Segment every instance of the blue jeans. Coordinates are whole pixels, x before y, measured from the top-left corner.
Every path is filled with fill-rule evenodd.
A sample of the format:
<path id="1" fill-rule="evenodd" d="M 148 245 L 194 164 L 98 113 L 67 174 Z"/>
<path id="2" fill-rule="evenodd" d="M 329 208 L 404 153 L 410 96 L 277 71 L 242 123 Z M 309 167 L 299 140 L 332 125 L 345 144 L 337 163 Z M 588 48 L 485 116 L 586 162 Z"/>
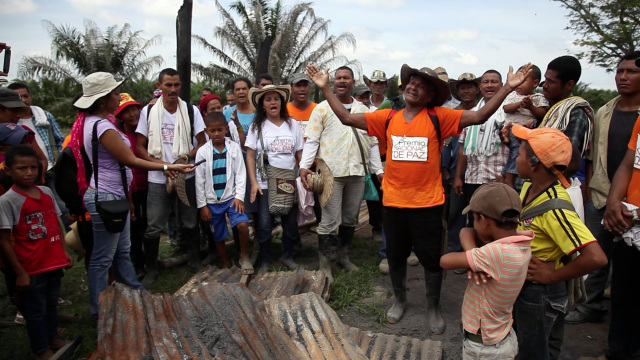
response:
<path id="1" fill-rule="evenodd" d="M 509 153 L 507 163 L 506 161 L 504 172 L 513 174 L 517 175 L 516 163 L 516 159 L 518 155 L 520 145 L 520 141 L 515 137 L 511 131 L 509 131 L 509 144 L 508 142 Z"/>
<path id="2" fill-rule="evenodd" d="M 526 282 L 513 306 L 514 326 L 518 340 L 519 353 L 515 359 L 522 360 L 541 360 L 558 359 L 563 342 L 564 326 L 564 319 L 568 305 L 566 283 L 562 282 L 548 285 Z"/>
<path id="3" fill-rule="evenodd" d="M 63 273 L 62 269 L 58 269 L 30 276 L 30 286 L 28 290 L 21 292 L 17 292 L 19 308 L 26 321 L 26 327 L 31 349 L 34 354 L 42 353 L 50 348 L 49 342 L 53 340 L 57 337 L 57 328 L 58 324 L 57 315 L 57 303 L 59 295 Z"/>
<path id="4" fill-rule="evenodd" d="M 98 306 L 99 294 L 108 286 L 108 277 L 109 267 L 113 268 L 116 280 L 134 289 L 142 289 L 142 286 L 136 277 L 135 271 L 130 258 L 130 219 L 128 219 L 124 229 L 119 233 L 111 233 L 106 231 L 102 220 L 96 209 L 95 198 L 95 189 L 88 188 L 84 196 L 84 200 L 85 206 L 92 219 L 93 227 L 93 235 L 94 245 L 88 272 L 90 300 L 90 313 L 94 316 L 98 315 Z M 98 201 L 121 199 L 125 197 L 108 193 L 98 192 Z"/>

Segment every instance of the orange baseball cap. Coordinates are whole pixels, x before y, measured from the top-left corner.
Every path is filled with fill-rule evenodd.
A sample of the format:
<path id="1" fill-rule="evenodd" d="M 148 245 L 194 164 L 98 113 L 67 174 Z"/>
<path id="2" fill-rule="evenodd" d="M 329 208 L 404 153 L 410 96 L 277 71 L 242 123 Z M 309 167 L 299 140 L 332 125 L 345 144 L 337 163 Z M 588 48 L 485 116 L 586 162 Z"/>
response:
<path id="1" fill-rule="evenodd" d="M 555 174 L 566 189 L 571 186 L 562 173 L 567 167 L 571 161 L 573 148 L 569 138 L 563 133 L 557 129 L 544 127 L 535 129 L 529 129 L 521 125 L 514 125 L 512 128 L 513 135 L 520 139 L 527 140 L 533 151 L 543 165 Z"/>

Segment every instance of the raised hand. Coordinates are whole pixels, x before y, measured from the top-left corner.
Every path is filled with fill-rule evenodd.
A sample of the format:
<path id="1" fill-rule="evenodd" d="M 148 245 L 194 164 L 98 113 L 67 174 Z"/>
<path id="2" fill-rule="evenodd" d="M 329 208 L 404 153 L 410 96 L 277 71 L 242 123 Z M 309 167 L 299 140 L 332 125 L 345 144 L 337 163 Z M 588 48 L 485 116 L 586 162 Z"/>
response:
<path id="1" fill-rule="evenodd" d="M 306 69 L 306 73 L 309 78 L 313 81 L 315 85 L 321 88 L 328 86 L 329 82 L 329 71 L 327 68 L 323 73 L 316 65 L 307 65 Z"/>
<path id="2" fill-rule="evenodd" d="M 525 65 L 515 73 L 513 73 L 513 67 L 511 66 L 509 67 L 509 71 L 507 75 L 507 80 L 506 84 L 514 89 L 518 86 L 523 83 L 530 74 L 532 70 L 532 65 L 533 64 L 529 63 Z"/>

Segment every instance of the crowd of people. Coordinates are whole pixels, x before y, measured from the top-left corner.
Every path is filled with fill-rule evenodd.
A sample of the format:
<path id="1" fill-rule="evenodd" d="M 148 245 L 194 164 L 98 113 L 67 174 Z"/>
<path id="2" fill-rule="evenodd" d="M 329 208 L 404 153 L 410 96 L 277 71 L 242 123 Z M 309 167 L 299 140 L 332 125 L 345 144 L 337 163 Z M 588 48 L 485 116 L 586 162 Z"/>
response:
<path id="1" fill-rule="evenodd" d="M 380 241 L 380 271 L 390 277 L 395 300 L 385 316 L 392 325 L 401 321 L 407 306 L 407 265 L 423 265 L 426 289 L 426 324 L 433 335 L 446 331 L 440 303 L 445 268 L 470 277 L 462 306 L 463 358 L 558 359 L 561 351 L 565 325 L 601 320 L 606 310 L 603 299 L 611 268 L 611 318 L 607 359 L 640 359 L 639 333 L 634 320 L 640 321 L 640 309 L 635 304 L 639 289 L 633 285 L 633 263 L 640 260 L 640 139 L 640 51 L 621 57 L 614 79 L 620 95 L 595 112 L 586 100 L 571 93 L 581 74 L 580 62 L 570 55 L 553 59 L 544 70 L 530 63 L 509 71 L 504 81 L 499 71 L 489 69 L 479 77 L 467 72 L 451 80 L 444 68 L 402 66 L 398 80 L 399 97 L 384 96 L 391 80 L 379 69 L 358 86 L 353 70 L 344 65 L 330 73 L 311 65 L 284 84 L 274 84 L 270 74 L 261 74 L 255 80 L 236 78 L 223 99 L 206 87 L 197 106 L 178 98 L 182 80 L 174 68 L 160 71 L 153 100 L 145 106 L 120 90 L 121 82 L 108 73 L 96 72 L 82 80 L 83 91 L 74 101 L 78 116 L 66 140 L 51 113 L 31 104 L 31 96 L 25 84 L 15 83 L 0 91 L 0 152 L 3 162 L 0 177 L 0 263 L 11 299 L 25 318 L 32 352 L 44 360 L 65 344 L 58 331 L 57 316 L 62 270 L 74 264 L 62 236 L 73 221 L 81 234 L 89 283 L 90 313 L 96 320 L 101 317 L 97 296 L 114 280 L 136 289 L 148 288 L 158 280 L 160 235 L 168 226 L 175 229 L 176 242 L 188 255 L 188 268 L 197 273 L 203 266 L 202 238 L 224 269 L 237 262 L 227 256 L 226 239 L 232 236 L 239 250 L 238 264 L 243 275 L 264 274 L 272 267 L 271 248 L 273 227 L 282 227 L 281 264 L 292 270 L 298 268 L 295 258 L 301 244 L 299 225 L 315 217 L 320 271 L 333 283 L 332 262 L 352 273 L 360 269 L 349 259 L 362 202 L 366 197 L 373 240 Z M 77 167 L 79 207 L 57 186 L 65 153 Z M 308 100 L 314 84 L 327 100 L 317 104 Z"/>

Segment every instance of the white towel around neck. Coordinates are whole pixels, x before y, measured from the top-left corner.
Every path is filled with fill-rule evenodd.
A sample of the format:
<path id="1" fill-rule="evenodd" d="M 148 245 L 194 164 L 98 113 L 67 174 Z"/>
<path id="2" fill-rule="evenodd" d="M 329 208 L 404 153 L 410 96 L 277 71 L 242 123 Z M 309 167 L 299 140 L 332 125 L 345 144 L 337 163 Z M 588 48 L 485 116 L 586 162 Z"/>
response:
<path id="1" fill-rule="evenodd" d="M 191 150 L 191 129 L 187 106 L 184 101 L 180 100 L 175 120 L 174 131 L 174 140 L 172 148 L 172 154 L 174 158 L 178 158 L 183 155 L 188 154 Z M 149 110 L 147 126 L 148 128 L 148 152 L 150 156 L 160 159 L 164 159 L 162 137 L 162 124 L 164 113 L 163 97 L 161 96 L 153 107 Z"/>

